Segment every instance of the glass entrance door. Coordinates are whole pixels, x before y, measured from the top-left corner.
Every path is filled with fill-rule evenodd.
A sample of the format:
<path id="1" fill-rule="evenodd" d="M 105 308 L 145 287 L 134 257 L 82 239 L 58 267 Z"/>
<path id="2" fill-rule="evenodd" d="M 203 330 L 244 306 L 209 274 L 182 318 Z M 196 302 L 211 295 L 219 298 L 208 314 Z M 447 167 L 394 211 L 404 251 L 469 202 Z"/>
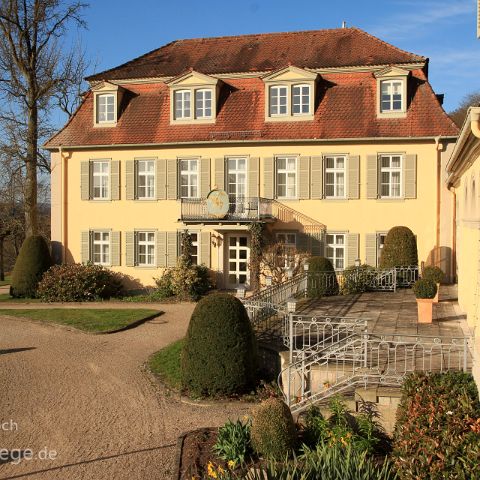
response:
<path id="1" fill-rule="evenodd" d="M 231 289 L 246 286 L 249 282 L 249 272 L 248 267 L 250 251 L 249 240 L 248 235 L 241 235 L 233 234 L 228 236 L 227 269 L 228 267 L 227 287 Z"/>

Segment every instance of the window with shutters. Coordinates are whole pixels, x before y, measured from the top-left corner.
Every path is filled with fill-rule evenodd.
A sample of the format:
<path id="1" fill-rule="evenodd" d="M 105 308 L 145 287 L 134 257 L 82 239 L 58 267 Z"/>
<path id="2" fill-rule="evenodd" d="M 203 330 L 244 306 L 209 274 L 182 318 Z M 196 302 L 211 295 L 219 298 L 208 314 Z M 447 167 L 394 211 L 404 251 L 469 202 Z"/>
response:
<path id="1" fill-rule="evenodd" d="M 297 157 L 276 157 L 276 196 L 279 198 L 297 198 Z"/>
<path id="2" fill-rule="evenodd" d="M 198 159 L 182 159 L 179 161 L 180 179 L 180 198 L 199 198 L 199 163 Z"/>
<path id="3" fill-rule="evenodd" d="M 346 234 L 328 233 L 326 236 L 326 256 L 332 263 L 332 264 L 336 270 L 341 270 L 345 268 L 346 246 Z"/>
<path id="4" fill-rule="evenodd" d="M 295 264 L 296 240 L 297 242 L 296 233 L 284 232 L 277 232 L 276 235 L 277 242 L 282 244 L 284 247 L 283 257 L 281 260 L 285 268 L 289 268 Z"/>
<path id="5" fill-rule="evenodd" d="M 96 94 L 96 123 L 100 124 L 111 123 L 116 123 L 116 95 L 111 93 L 106 94 Z"/>
<path id="6" fill-rule="evenodd" d="M 156 241 L 155 232 L 151 231 L 137 231 L 135 234 L 135 249 L 136 265 L 141 266 L 147 266 L 151 267 L 156 265 L 155 251 L 156 249 Z"/>
<path id="7" fill-rule="evenodd" d="M 247 159 L 244 157 L 229 157 L 227 160 L 227 193 L 232 196 L 237 197 L 245 197 L 247 193 Z"/>
<path id="8" fill-rule="evenodd" d="M 111 251 L 110 236 L 110 232 L 106 231 L 91 231 L 91 237 L 90 260 L 96 265 L 111 265 Z"/>
<path id="9" fill-rule="evenodd" d="M 148 200 L 155 199 L 155 160 L 136 160 L 136 189 L 137 193 L 136 197 L 140 200 Z"/>
<path id="10" fill-rule="evenodd" d="M 346 198 L 346 190 L 345 186 L 346 182 L 346 156 L 341 156 L 326 156 L 324 159 L 324 164 L 325 170 L 324 174 L 325 182 L 325 198 Z"/>
<path id="11" fill-rule="evenodd" d="M 380 166 L 380 198 L 402 198 L 402 169 L 403 159 L 401 155 L 381 155 L 379 160 Z"/>
<path id="12" fill-rule="evenodd" d="M 95 160 L 90 163 L 91 171 L 91 184 L 92 186 L 91 191 L 92 199 L 97 200 L 105 200 L 110 198 L 110 161 Z"/>

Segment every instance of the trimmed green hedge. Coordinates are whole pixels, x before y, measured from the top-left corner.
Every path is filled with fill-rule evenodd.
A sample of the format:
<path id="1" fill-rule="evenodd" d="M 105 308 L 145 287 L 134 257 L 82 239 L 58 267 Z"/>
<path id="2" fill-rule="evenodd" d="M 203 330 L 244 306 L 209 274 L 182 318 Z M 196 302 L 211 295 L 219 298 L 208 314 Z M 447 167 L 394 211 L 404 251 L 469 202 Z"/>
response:
<path id="1" fill-rule="evenodd" d="M 411 374 L 404 382 L 402 399 L 397 412 L 397 420 L 394 436 L 394 455 L 400 479 L 426 479 L 433 480 L 450 479 L 469 480 L 479 478 L 480 442 L 480 405 L 477 388 L 471 375 L 463 372 L 435 373 L 434 374 L 418 373 Z"/>
<path id="2" fill-rule="evenodd" d="M 415 236 L 409 228 L 404 226 L 397 226 L 390 229 L 386 237 L 380 260 L 380 268 L 385 269 L 396 267 L 418 265 L 418 259 L 417 244 Z"/>
<path id="3" fill-rule="evenodd" d="M 245 308 L 241 301 L 229 294 L 217 293 L 208 296 L 199 301 L 192 315 L 185 340 L 182 356 L 182 386 L 190 392 L 196 395 L 229 395 L 246 392 L 254 384 L 256 377 L 257 363 L 255 339 L 253 330 Z"/>
<path id="4" fill-rule="evenodd" d="M 308 261 L 309 268 L 308 271 L 308 276 L 307 295 L 311 298 L 316 298 L 328 295 L 337 295 L 339 292 L 339 287 L 334 267 L 329 259 L 325 257 L 311 257 Z"/>
<path id="5" fill-rule="evenodd" d="M 38 284 L 44 273 L 52 266 L 52 261 L 48 245 L 44 237 L 38 235 L 34 235 L 26 238 L 22 245 L 13 270 L 10 291 L 11 297 L 22 298 L 35 298 Z"/>

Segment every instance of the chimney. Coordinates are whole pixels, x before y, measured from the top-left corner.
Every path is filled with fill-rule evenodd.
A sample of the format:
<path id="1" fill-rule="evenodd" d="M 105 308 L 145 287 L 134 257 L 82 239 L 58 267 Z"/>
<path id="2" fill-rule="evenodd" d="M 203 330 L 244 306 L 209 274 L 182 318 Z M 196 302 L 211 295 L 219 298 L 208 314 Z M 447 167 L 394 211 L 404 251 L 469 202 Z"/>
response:
<path id="1" fill-rule="evenodd" d="M 343 21 L 342 24 L 342 29 L 345 29 L 346 27 L 346 21 Z"/>

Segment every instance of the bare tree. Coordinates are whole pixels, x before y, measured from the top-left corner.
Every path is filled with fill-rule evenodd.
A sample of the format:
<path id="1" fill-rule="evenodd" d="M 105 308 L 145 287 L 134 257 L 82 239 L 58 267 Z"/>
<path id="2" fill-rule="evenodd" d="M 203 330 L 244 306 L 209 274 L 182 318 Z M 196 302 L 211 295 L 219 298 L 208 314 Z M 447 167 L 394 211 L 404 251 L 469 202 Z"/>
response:
<path id="1" fill-rule="evenodd" d="M 449 113 L 450 116 L 455 123 L 458 127 L 462 127 L 464 121 L 466 117 L 468 110 L 470 106 L 480 106 L 480 91 L 476 91 L 471 93 L 464 96 L 459 105 L 456 109 Z"/>
<path id="2" fill-rule="evenodd" d="M 0 32 L 2 36 L 0 43 L 0 92 L 9 109 L 3 112 L 4 127 L 13 140 L 10 146 L 25 167 L 24 207 L 26 236 L 39 232 L 38 215 L 38 184 L 37 177 L 39 166 L 48 167 L 48 163 L 39 152 L 39 138 L 45 134 L 46 123 L 42 123 L 42 115 L 47 115 L 49 108 L 72 78 L 78 75 L 78 50 L 65 48 L 64 42 L 68 28 L 72 26 L 80 28 L 85 26 L 82 14 L 86 4 L 78 1 L 46 0 L 0 0 Z"/>

